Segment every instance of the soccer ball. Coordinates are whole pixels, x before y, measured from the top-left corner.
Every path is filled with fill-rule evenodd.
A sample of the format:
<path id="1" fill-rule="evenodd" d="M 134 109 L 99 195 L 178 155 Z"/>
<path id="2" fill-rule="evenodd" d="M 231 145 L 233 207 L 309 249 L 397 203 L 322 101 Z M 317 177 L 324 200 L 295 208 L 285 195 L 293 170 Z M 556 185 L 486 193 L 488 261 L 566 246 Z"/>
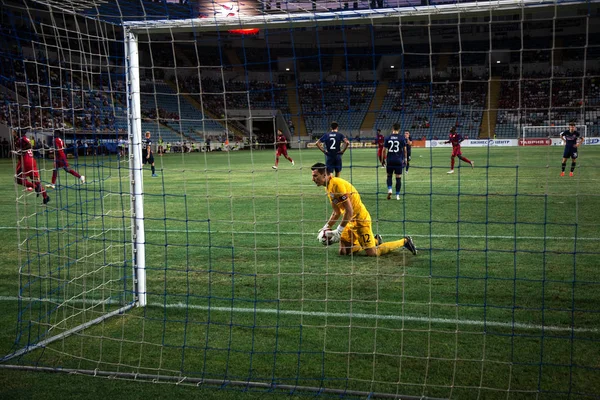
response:
<path id="1" fill-rule="evenodd" d="M 320 243 L 324 246 L 328 246 L 332 244 L 333 243 L 332 238 L 332 230 L 330 229 L 325 229 L 320 231 L 317 238 Z"/>

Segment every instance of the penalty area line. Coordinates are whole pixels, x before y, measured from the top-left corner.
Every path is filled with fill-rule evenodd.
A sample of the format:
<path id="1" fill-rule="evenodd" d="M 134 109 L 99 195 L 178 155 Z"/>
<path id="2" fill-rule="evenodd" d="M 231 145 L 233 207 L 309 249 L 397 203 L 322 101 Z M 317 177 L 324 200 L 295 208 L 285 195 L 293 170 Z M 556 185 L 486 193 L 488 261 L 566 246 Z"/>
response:
<path id="1" fill-rule="evenodd" d="M 600 329 L 592 328 L 577 328 L 549 325 L 546 326 L 516 322 L 512 323 L 497 321 L 489 321 L 465 319 L 459 319 L 430 317 L 424 317 L 405 315 L 375 314 L 361 313 L 343 313 L 291 310 L 283 310 L 263 308 L 213 307 L 194 305 L 188 305 L 184 303 L 166 304 L 166 308 L 176 308 L 183 309 L 187 308 L 205 311 L 233 312 L 242 313 L 253 313 L 274 314 L 296 316 L 334 318 L 376 320 L 384 320 L 413 322 L 434 323 L 456 325 L 483 326 L 489 326 L 503 328 L 511 328 L 527 330 L 540 330 L 556 332 L 599 333 Z M 160 303 L 150 303 L 149 305 L 153 307 L 165 307 L 165 305 Z"/>
<path id="2" fill-rule="evenodd" d="M 488 321 L 469 319 L 463 319 L 428 317 L 404 315 L 357 313 L 342 313 L 276 309 L 272 308 L 252 308 L 232 307 L 206 306 L 183 303 L 147 303 L 149 307 L 157 308 L 178 309 L 183 310 L 187 309 L 204 311 L 233 313 L 282 315 L 298 317 L 311 317 L 334 318 L 365 320 L 380 320 L 429 323 L 453 325 L 484 326 L 501 328 L 555 332 L 590 333 L 596 334 L 600 332 L 600 328 L 581 328 L 552 325 L 542 325 L 516 322 Z M 79 300 L 73 300 L 66 303 L 87 304 L 91 306 L 101 304 L 111 304 L 111 301 Z M 0 296 L 0 301 L 18 301 L 16 296 Z M 25 301 L 56 302 L 44 299 L 35 299 L 21 298 Z"/>

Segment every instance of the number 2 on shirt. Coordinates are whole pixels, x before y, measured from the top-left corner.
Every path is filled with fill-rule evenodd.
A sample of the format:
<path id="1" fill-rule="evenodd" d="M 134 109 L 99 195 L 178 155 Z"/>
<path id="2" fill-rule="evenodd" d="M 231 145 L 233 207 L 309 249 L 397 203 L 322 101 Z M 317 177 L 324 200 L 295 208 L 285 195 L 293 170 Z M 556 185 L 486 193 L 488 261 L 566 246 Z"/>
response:
<path id="1" fill-rule="evenodd" d="M 331 138 L 329 139 L 331 143 L 330 148 L 330 150 L 335 150 L 337 149 L 336 145 L 336 141 L 335 138 Z"/>

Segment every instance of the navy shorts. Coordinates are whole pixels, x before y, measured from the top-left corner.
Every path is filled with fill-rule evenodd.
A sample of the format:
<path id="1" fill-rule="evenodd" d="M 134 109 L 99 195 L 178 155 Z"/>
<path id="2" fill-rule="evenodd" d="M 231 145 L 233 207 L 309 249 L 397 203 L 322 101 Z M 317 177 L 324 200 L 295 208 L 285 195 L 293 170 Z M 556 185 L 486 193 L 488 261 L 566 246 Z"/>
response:
<path id="1" fill-rule="evenodd" d="M 326 156 L 326 167 L 328 172 L 331 173 L 340 172 L 342 169 L 342 160 L 341 156 L 333 156 L 335 157 Z"/>
<path id="2" fill-rule="evenodd" d="M 578 156 L 578 151 L 577 153 L 578 148 L 574 147 L 566 148 L 566 146 L 563 154 L 563 158 L 569 158 L 576 159 Z"/>
<path id="3" fill-rule="evenodd" d="M 403 171 L 404 168 L 403 165 L 399 164 L 389 165 L 389 163 L 386 167 L 386 171 L 388 175 L 391 174 L 401 175 Z"/>

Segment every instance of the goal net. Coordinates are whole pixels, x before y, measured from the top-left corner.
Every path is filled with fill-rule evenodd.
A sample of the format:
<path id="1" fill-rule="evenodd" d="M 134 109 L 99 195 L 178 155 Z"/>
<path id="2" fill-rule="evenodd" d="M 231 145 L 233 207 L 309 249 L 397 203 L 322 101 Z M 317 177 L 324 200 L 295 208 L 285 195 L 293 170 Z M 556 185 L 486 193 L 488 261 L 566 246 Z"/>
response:
<path id="1" fill-rule="evenodd" d="M 15 340 L 0 360 L 0 367 L 61 371 L 108 377 L 256 392 L 362 398 L 496 399 L 593 398 L 600 394 L 600 279 L 598 273 L 600 218 L 597 213 L 600 145 L 581 148 L 574 177 L 559 177 L 561 153 L 556 147 L 516 146 L 521 138 L 554 136 L 575 115 L 584 137 L 600 137 L 597 121 L 600 111 L 600 11 L 598 2 L 540 1 L 252 1 L 246 2 L 113 0 L 51 1 L 3 1 L 0 55 L 0 132 L 16 149 L 1 178 L 14 184 L 15 203 L 4 214 L 2 239 L 19 247 L 17 257 L 8 252 L 0 270 L 6 276 L 0 309 L 15 313 Z M 380 257 L 366 257 L 364 250 L 341 257 L 338 245 L 322 246 L 316 236 L 332 213 L 332 205 L 310 167 L 326 160 L 314 143 L 330 130 L 334 120 L 351 144 L 342 159 L 341 178 L 352 184 L 370 214 L 373 234 L 381 234 L 385 246 L 411 236 L 418 250 L 417 256 L 401 246 Z M 400 178 L 383 168 L 377 156 L 376 131 L 388 136 L 395 122 L 413 136 L 412 155 Z M 467 138 L 459 162 L 443 144 L 452 128 Z M 40 175 L 24 173 L 25 160 L 35 160 Z"/>

